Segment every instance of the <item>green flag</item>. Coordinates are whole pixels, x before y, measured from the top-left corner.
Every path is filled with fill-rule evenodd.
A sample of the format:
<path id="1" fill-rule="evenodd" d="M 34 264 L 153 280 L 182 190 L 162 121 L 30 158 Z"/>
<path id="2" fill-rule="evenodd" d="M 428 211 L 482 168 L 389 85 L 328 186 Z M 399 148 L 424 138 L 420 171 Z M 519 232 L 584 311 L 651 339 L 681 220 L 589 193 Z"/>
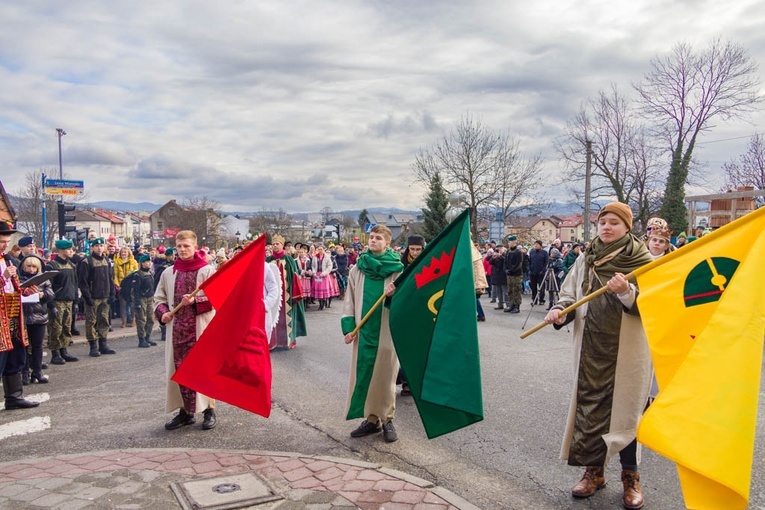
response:
<path id="1" fill-rule="evenodd" d="M 406 375 L 428 438 L 434 438 L 482 420 L 483 412 L 476 313 L 476 301 L 472 262 L 472 246 L 469 229 L 469 211 L 466 210 L 441 232 L 405 270 L 396 281 L 396 291 L 391 301 L 389 322 L 392 338 L 402 367 Z"/>

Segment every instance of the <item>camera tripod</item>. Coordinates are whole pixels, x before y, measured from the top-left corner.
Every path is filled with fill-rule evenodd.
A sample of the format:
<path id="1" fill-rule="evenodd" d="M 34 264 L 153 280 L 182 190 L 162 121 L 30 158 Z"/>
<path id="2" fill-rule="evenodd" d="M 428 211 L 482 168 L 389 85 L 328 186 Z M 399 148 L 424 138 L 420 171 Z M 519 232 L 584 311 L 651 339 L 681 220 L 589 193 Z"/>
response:
<path id="1" fill-rule="evenodd" d="M 548 267 L 542 280 L 537 287 L 536 297 L 532 301 L 529 311 L 522 327 L 523 330 L 535 305 L 541 304 L 544 297 L 544 293 L 549 292 L 550 303 L 549 304 L 550 307 L 554 306 L 557 302 L 559 298 L 559 287 L 557 279 L 555 275 L 555 269 L 552 267 Z"/>

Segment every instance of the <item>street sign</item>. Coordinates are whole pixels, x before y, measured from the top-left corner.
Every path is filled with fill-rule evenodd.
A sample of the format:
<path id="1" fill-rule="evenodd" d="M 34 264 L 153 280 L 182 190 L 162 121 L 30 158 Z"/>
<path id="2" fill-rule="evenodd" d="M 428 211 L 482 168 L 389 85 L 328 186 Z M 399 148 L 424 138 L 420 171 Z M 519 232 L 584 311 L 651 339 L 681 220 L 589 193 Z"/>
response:
<path id="1" fill-rule="evenodd" d="M 365 226 L 365 232 L 367 235 L 370 234 L 371 230 L 375 225 L 376 227 L 376 223 L 367 223 Z"/>
<path id="2" fill-rule="evenodd" d="M 84 190 L 84 181 L 83 181 L 52 179 L 45 179 L 45 193 L 49 195 L 81 195 Z"/>

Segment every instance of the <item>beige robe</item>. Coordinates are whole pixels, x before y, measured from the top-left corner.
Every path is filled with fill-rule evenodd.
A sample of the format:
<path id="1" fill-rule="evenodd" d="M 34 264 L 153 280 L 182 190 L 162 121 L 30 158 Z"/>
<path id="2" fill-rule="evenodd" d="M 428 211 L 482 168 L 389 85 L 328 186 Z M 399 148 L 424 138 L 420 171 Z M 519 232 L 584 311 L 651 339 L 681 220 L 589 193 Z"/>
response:
<path id="1" fill-rule="evenodd" d="M 175 372 L 175 367 L 172 342 L 173 322 L 172 319 L 167 325 L 167 339 L 165 346 L 166 376 L 167 380 L 166 391 L 166 412 L 172 412 L 183 407 L 183 401 L 178 384 L 170 379 Z M 154 310 L 161 303 L 167 304 L 172 310 L 174 301 L 174 295 L 175 273 L 172 267 L 168 267 L 161 275 L 154 297 Z M 196 329 L 197 341 L 215 314 L 215 309 L 196 316 Z M 196 396 L 196 410 L 200 411 L 210 408 L 214 408 L 215 401 L 197 391 Z M 197 276 L 197 287 L 216 271 L 212 266 L 208 265 L 199 269 Z"/>
<path id="2" fill-rule="evenodd" d="M 612 456 L 620 451 L 635 439 L 638 424 L 648 399 L 652 376 L 652 366 L 650 352 L 640 317 L 623 312 L 619 337 L 619 351 L 616 366 L 609 432 L 602 437 L 607 446 L 606 465 Z M 567 461 L 573 435 L 577 404 L 577 385 L 584 324 L 588 306 L 585 304 L 576 309 L 576 317 L 573 323 L 573 354 L 574 384 L 561 451 L 561 458 Z M 586 270 L 585 257 L 580 255 L 564 280 L 560 293 L 559 305 L 568 306 L 583 297 L 581 289 Z M 640 462 L 640 445 L 638 445 L 637 458 Z"/>
<path id="3" fill-rule="evenodd" d="M 396 379 L 399 368 L 398 358 L 393 344 L 389 326 L 389 309 L 382 305 L 381 328 L 377 353 L 372 376 L 365 401 L 364 412 L 365 419 L 371 416 L 379 418 L 385 422 L 393 419 L 395 411 Z M 363 317 L 362 310 L 365 275 L 355 266 L 351 270 L 348 277 L 348 290 L 344 299 L 343 316 L 354 316 L 357 325 Z M 346 408 L 346 416 L 350 406 L 354 388 L 356 384 L 356 373 L 359 339 L 353 342 L 350 374 Z M 384 280 L 383 289 L 397 277 L 400 273 L 394 273 Z"/>

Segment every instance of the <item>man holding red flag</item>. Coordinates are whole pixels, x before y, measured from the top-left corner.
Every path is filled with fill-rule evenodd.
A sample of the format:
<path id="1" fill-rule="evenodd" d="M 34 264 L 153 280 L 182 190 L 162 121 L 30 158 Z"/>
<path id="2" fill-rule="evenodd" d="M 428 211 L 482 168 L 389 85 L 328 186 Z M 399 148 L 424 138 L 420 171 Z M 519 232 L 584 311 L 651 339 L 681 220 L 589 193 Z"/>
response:
<path id="1" fill-rule="evenodd" d="M 171 379 L 175 372 L 186 357 L 216 313 L 204 293 L 194 293 L 196 288 L 213 275 L 214 269 L 207 262 L 204 252 L 197 251 L 197 236 L 193 231 L 183 230 L 176 235 L 176 247 L 178 258 L 171 270 L 162 272 L 154 297 L 155 315 L 160 324 L 166 324 L 171 341 L 166 343 L 167 394 L 166 399 L 166 413 L 180 409 L 177 415 L 164 425 L 167 430 L 173 430 L 195 423 L 194 414 L 198 408 L 204 410 L 203 431 L 215 428 L 216 421 L 214 400 L 188 387 L 180 385 Z M 181 305 L 174 315 L 170 310 Z"/>

